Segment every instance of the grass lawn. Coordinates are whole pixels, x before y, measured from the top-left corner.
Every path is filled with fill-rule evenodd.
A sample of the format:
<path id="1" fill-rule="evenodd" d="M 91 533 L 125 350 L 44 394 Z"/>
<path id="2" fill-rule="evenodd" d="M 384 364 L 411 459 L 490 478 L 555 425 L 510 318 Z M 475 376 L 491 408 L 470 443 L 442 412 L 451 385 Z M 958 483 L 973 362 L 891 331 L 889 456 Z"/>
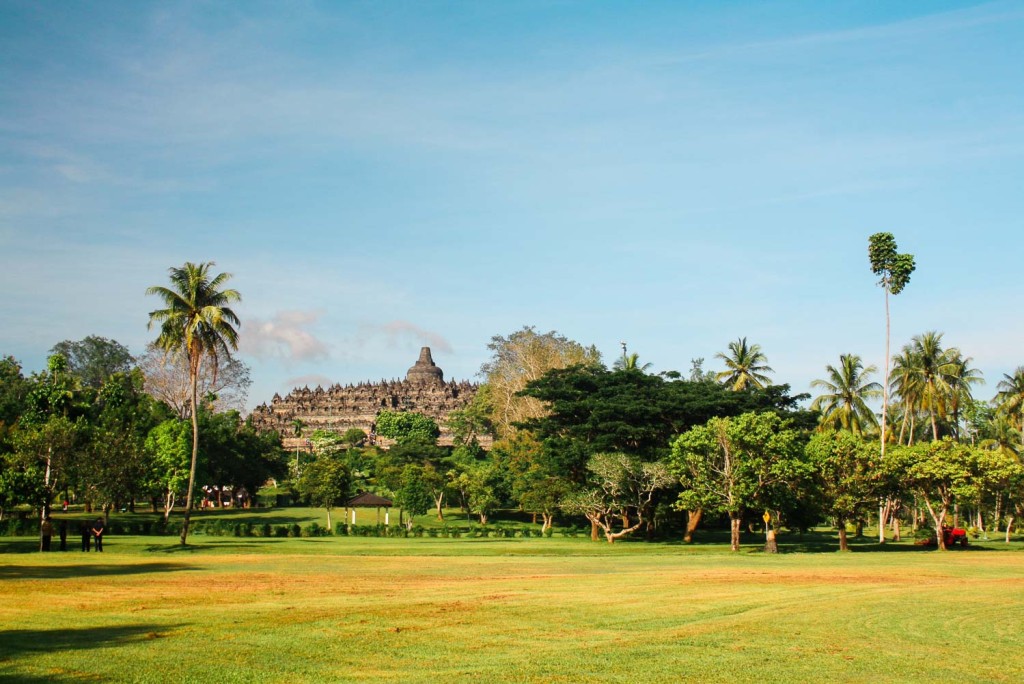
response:
<path id="1" fill-rule="evenodd" d="M 864 540 L 851 554 L 833 553 L 834 537 L 813 535 L 780 539 L 787 554 L 760 554 L 757 537 L 737 555 L 716 537 L 703 544 L 593 543 L 585 539 L 400 539 L 346 538 L 275 539 L 198 537 L 184 550 L 167 537 L 111 537 L 104 553 L 36 553 L 32 538 L 0 538 L 0 679 L 5 681 L 288 682 L 356 681 L 417 682 L 461 681 L 516 682 L 678 681 L 767 682 L 834 681 L 1018 682 L 1024 680 L 1024 546 L 991 541 L 944 553 L 891 543 L 882 549 Z"/>

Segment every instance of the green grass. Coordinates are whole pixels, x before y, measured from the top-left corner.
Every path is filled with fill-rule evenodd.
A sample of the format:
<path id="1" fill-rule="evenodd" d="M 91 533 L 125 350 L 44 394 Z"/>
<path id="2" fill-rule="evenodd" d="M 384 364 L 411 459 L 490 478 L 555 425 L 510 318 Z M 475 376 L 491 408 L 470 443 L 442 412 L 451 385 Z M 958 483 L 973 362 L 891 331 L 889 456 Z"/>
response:
<path id="1" fill-rule="evenodd" d="M 919 549 L 908 543 L 879 546 L 864 538 L 849 555 L 836 553 L 832 534 L 782 535 L 783 555 L 763 555 L 753 534 L 740 554 L 730 553 L 719 534 L 704 534 L 704 543 L 593 543 L 585 539 L 386 539 L 362 538 L 267 539 L 196 537 L 187 548 L 160 537 L 111 537 L 104 553 L 36 553 L 32 538 L 0 539 L 0 679 L 15 681 L 266 682 L 374 681 L 403 682 L 476 681 L 503 682 L 692 681 L 696 682 L 903 681 L 1019 682 L 1024 678 L 1024 544 L 991 541 L 944 553 Z"/>

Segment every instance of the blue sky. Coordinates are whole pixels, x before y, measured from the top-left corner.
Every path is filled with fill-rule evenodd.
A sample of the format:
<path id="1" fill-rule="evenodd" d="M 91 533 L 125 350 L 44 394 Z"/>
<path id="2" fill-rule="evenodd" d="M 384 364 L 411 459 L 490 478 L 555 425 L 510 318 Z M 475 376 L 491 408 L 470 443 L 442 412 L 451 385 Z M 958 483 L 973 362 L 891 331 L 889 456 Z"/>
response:
<path id="1" fill-rule="evenodd" d="M 254 370 L 250 407 L 296 385 L 400 377 L 427 344 L 448 377 L 474 378 L 491 337 L 531 325 L 595 345 L 611 360 L 624 341 L 656 370 L 687 370 L 693 357 L 715 370 L 714 354 L 741 335 L 763 346 L 778 380 L 802 391 L 844 352 L 883 365 L 884 299 L 867 265 L 867 236 L 888 230 L 919 264 L 910 284 L 893 302 L 893 348 L 930 329 L 972 358 L 989 382 L 976 394 L 990 398 L 1001 375 L 1024 363 L 1019 275 L 1024 209 L 1024 3 L 725 2 L 45 3 L 4 0 L 0 11 L 0 351 L 38 370 L 55 342 L 95 334 L 114 338 L 140 353 L 149 339 L 147 286 L 165 283 L 168 266 L 212 259 L 242 294 L 242 357 Z"/>

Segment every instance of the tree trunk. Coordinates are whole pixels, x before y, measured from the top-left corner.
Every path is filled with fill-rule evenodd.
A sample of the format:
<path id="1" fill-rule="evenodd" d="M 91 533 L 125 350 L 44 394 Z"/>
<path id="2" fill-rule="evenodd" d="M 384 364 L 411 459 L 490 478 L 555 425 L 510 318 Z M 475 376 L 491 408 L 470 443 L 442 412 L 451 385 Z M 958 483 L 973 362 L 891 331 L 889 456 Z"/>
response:
<path id="1" fill-rule="evenodd" d="M 331 514 L 331 509 L 327 507 L 326 511 L 327 517 L 327 524 L 328 534 L 333 534 L 333 528 Z"/>
<path id="2" fill-rule="evenodd" d="M 845 552 L 849 551 L 846 526 L 846 522 L 841 520 L 838 525 L 839 539 L 839 549 L 841 552 Z"/>
<path id="3" fill-rule="evenodd" d="M 740 547 L 741 517 L 735 517 L 730 513 L 731 541 L 731 551 L 739 551 Z"/>
<path id="4" fill-rule="evenodd" d="M 686 529 L 683 540 L 687 543 L 692 543 L 694 534 L 702 518 L 703 512 L 701 508 L 687 512 L 687 520 Z"/>
<path id="5" fill-rule="evenodd" d="M 444 492 L 442 491 L 435 499 L 437 518 L 440 521 L 444 521 L 442 509 L 444 497 Z"/>
<path id="6" fill-rule="evenodd" d="M 191 419 L 193 431 L 193 441 L 188 489 L 183 518 L 183 523 L 180 538 L 181 545 L 186 545 L 193 503 L 194 488 L 197 465 L 198 447 L 198 408 L 197 395 L 198 373 L 198 362 L 190 370 L 191 396 Z"/>
<path id="7" fill-rule="evenodd" d="M 487 514 L 481 512 L 479 515 L 480 524 L 485 526 L 488 522 L 488 518 Z"/>
<path id="8" fill-rule="evenodd" d="M 543 522 L 542 527 L 542 534 L 552 527 L 553 521 L 553 514 L 545 513 L 541 513 Z"/>
<path id="9" fill-rule="evenodd" d="M 591 541 L 598 541 L 599 537 L 599 530 L 597 520 L 592 518 L 590 519 L 591 525 Z"/>
<path id="10" fill-rule="evenodd" d="M 767 553 L 778 553 L 778 548 L 775 529 L 769 526 L 766 536 L 767 537 L 764 551 Z"/>
<path id="11" fill-rule="evenodd" d="M 887 281 L 884 286 L 885 298 L 886 326 L 886 344 L 884 378 L 883 389 L 883 404 L 882 409 L 880 439 L 881 457 L 884 461 L 886 451 L 887 418 L 889 398 L 890 354 L 890 339 L 891 333 L 889 299 L 889 285 Z M 884 541 L 884 538 L 879 541 Z"/>
<path id="12" fill-rule="evenodd" d="M 1005 541 L 1006 543 L 1010 543 L 1010 539 L 1011 531 L 1013 524 L 1014 520 L 1014 516 L 1010 515 L 1007 521 Z"/>

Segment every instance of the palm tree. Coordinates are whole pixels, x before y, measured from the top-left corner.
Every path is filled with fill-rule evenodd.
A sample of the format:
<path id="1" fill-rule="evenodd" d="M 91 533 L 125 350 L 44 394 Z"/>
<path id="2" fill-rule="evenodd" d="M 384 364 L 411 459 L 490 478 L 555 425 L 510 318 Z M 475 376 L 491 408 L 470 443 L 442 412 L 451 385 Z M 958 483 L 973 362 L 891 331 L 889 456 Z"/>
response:
<path id="1" fill-rule="evenodd" d="M 932 426 L 933 440 L 939 440 L 937 415 L 945 412 L 953 392 L 951 378 L 957 372 L 956 357 L 959 353 L 957 349 L 944 350 L 941 345 L 942 333 L 931 331 L 913 337 L 910 344 L 904 347 L 904 353 L 908 352 L 913 361 L 912 371 L 920 392 L 921 407 L 928 412 Z"/>
<path id="2" fill-rule="evenodd" d="M 739 391 L 750 387 L 763 388 L 771 382 L 766 373 L 774 372 L 767 364 L 767 357 L 761 350 L 760 344 L 748 345 L 745 337 L 734 342 L 730 342 L 728 346 L 730 354 L 717 353 L 716 358 L 722 359 L 725 363 L 727 370 L 717 373 L 716 379 L 724 384 L 729 385 L 733 391 Z"/>
<path id="3" fill-rule="evenodd" d="M 826 380 L 817 379 L 811 382 L 811 387 L 824 389 L 827 393 L 817 397 L 811 404 L 811 410 L 822 410 L 821 427 L 839 427 L 859 435 L 863 434 L 863 425 L 877 427 L 877 421 L 873 413 L 867 405 L 865 400 L 880 397 L 883 389 L 879 383 L 868 380 L 869 376 L 878 371 L 875 366 L 864 367 L 860 356 L 853 354 L 840 355 L 840 365 L 838 369 L 830 365 L 825 367 L 830 379 Z"/>
<path id="4" fill-rule="evenodd" d="M 639 364 L 639 355 L 635 352 L 627 355 L 625 353 L 621 358 L 617 359 L 613 365 L 613 370 L 636 371 L 645 372 L 652 367 L 652 363 Z"/>
<path id="5" fill-rule="evenodd" d="M 958 348 L 949 350 L 951 361 L 950 373 L 947 380 L 950 389 L 949 400 L 951 423 L 956 440 L 961 442 L 960 425 L 961 407 L 970 406 L 972 400 L 971 385 L 984 383 L 981 371 L 975 368 L 971 368 L 970 363 L 974 360 L 970 357 L 964 357 Z"/>
<path id="6" fill-rule="evenodd" d="M 150 311 L 148 328 L 159 323 L 160 333 L 154 344 L 167 352 L 182 350 L 188 361 L 189 384 L 191 391 L 190 411 L 193 431 L 192 452 L 188 491 L 181 535 L 181 545 L 186 544 L 193 501 L 198 449 L 198 404 L 197 389 L 199 376 L 204 360 L 209 359 L 214 370 L 220 357 L 230 357 L 232 351 L 237 349 L 239 319 L 228 305 L 241 299 L 240 295 L 235 289 L 220 289 L 232 275 L 224 273 L 211 277 L 210 270 L 214 262 L 195 264 L 187 261 L 182 267 L 169 269 L 171 287 L 154 286 L 147 289 L 146 294 L 159 297 L 166 308 Z"/>
<path id="7" fill-rule="evenodd" d="M 1004 374 L 1004 379 L 997 384 L 997 393 L 995 400 L 998 405 L 998 411 L 1008 419 L 1011 425 L 1021 433 L 1022 439 L 1022 446 L 1024 446 L 1024 366 L 1018 366 L 1012 375 Z"/>
<path id="8" fill-rule="evenodd" d="M 905 348 L 902 352 L 894 356 L 890 377 L 890 394 L 899 398 L 902 416 L 900 431 L 897 440 L 897 444 L 902 444 L 906 433 L 908 446 L 913 444 L 916 426 L 917 409 L 920 404 L 920 385 L 914 369 L 916 361 L 910 348 Z"/>

